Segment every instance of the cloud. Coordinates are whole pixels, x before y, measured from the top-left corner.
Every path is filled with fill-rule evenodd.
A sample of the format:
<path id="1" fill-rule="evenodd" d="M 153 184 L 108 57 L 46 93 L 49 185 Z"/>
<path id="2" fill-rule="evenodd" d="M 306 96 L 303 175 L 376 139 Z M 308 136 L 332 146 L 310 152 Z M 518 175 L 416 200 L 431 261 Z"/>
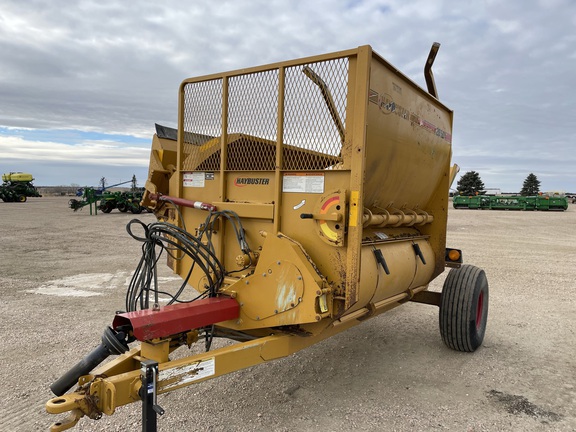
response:
<path id="1" fill-rule="evenodd" d="M 150 149 L 149 144 L 150 140 L 144 140 L 130 136 L 118 136 L 74 130 L 60 130 L 56 131 L 44 130 L 0 129 L 0 171 L 5 172 L 24 171 L 34 174 L 36 186 L 65 185 L 71 184 L 96 185 L 101 177 L 109 178 L 108 184 L 117 183 L 131 179 L 132 174 L 137 176 L 142 187 L 147 176 Z M 60 139 L 56 142 L 49 140 L 52 138 Z"/>
<path id="2" fill-rule="evenodd" d="M 149 150 L 137 147 L 128 147 L 112 141 L 86 141 L 73 145 L 51 142 L 41 142 L 27 141 L 17 137 L 9 137 L 0 141 L 0 150 L 5 160 L 29 160 L 35 157 L 46 162 L 54 161 L 65 162 L 80 162 L 84 164 L 100 165 L 104 164 L 121 166 L 126 165 L 138 165 L 147 166 L 149 158 Z"/>
<path id="3" fill-rule="evenodd" d="M 486 157 L 495 182 L 512 187 L 518 182 L 500 174 L 514 165 L 521 171 L 554 173 L 554 156 L 571 164 L 576 133 L 571 126 L 576 110 L 573 94 L 576 59 L 576 5 L 572 0 L 529 0 L 519 3 L 490 0 L 482 2 L 441 1 L 359 0 L 314 1 L 244 0 L 214 2 L 201 0 L 185 5 L 174 0 L 163 2 L 142 1 L 135 4 L 107 1 L 4 1 L 0 14 L 0 53 L 3 63 L 0 73 L 0 127 L 49 131 L 74 130 L 150 140 L 156 123 L 176 126 L 178 89 L 182 79 L 371 44 L 375 50 L 418 84 L 425 87 L 421 69 L 432 41 L 443 43 L 434 68 L 440 99 L 454 110 L 454 156 L 468 161 L 465 165 L 482 173 L 474 163 L 474 157 Z M 46 162 L 72 151 L 85 164 L 139 163 L 142 158 L 130 142 L 100 136 L 95 142 L 79 140 L 80 147 L 61 141 L 58 131 L 51 145 L 25 143 L 20 153 L 11 150 L 9 155 L 42 154 Z M 576 189 L 572 175 L 562 169 L 546 180 L 552 188 Z M 2 151 L 22 143 L 2 144 Z"/>

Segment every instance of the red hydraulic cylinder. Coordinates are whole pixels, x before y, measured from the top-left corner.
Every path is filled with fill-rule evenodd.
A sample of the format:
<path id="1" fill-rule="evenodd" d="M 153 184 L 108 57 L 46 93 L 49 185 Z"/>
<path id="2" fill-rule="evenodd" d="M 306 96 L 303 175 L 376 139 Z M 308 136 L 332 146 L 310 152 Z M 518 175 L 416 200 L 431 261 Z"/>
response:
<path id="1" fill-rule="evenodd" d="M 170 202 L 176 205 L 208 211 L 215 211 L 216 207 L 212 204 L 199 201 L 193 201 L 181 198 L 174 197 L 160 194 L 151 193 L 148 198 L 153 201 L 161 201 Z"/>
<path id="2" fill-rule="evenodd" d="M 162 307 L 158 310 L 147 309 L 119 314 L 114 317 L 113 328 L 125 325 L 130 325 L 136 338 L 141 341 L 165 337 L 198 328 L 229 320 L 238 318 L 240 311 L 238 301 L 227 297 L 215 297 Z"/>

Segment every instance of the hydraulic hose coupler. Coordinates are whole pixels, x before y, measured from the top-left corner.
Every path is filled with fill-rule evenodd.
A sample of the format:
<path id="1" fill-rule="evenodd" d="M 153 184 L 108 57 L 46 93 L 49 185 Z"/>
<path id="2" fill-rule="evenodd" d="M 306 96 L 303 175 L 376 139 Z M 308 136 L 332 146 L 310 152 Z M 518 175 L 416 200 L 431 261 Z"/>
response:
<path id="1" fill-rule="evenodd" d="M 118 355 L 128 351 L 128 346 L 125 333 L 121 331 L 116 331 L 109 327 L 107 327 L 102 336 L 102 343 L 74 366 L 60 378 L 50 386 L 51 391 L 57 396 L 61 396 L 76 384 L 81 376 L 89 374 L 90 372 L 110 355 Z"/>

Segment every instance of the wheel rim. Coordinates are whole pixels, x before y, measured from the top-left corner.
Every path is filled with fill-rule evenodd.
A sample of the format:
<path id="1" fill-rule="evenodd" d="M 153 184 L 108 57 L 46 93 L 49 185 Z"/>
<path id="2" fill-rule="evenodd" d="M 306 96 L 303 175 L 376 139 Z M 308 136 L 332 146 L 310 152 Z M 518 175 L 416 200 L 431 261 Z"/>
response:
<path id="1" fill-rule="evenodd" d="M 483 311 L 483 300 L 484 295 L 483 291 L 481 291 L 478 298 L 478 301 L 476 313 L 476 329 L 478 330 L 480 329 L 482 325 Z"/>

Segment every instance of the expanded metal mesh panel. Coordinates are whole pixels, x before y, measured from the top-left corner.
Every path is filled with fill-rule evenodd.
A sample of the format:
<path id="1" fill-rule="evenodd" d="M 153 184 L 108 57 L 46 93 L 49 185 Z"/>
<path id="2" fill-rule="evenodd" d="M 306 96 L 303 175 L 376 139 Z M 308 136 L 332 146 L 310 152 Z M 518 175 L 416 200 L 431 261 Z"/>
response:
<path id="1" fill-rule="evenodd" d="M 219 79 L 187 84 L 184 89 L 184 148 L 185 154 L 182 170 L 215 171 L 220 169 L 221 153 L 221 141 L 224 106 L 228 105 L 226 154 L 225 170 L 275 170 L 278 133 L 279 69 L 274 69 L 229 77 L 227 99 L 223 99 L 223 80 Z M 349 63 L 347 58 L 341 58 L 285 68 L 285 101 L 283 129 L 283 163 L 281 168 L 285 170 L 324 170 L 334 166 L 341 161 L 340 155 L 345 135 L 348 70 Z"/>
<path id="2" fill-rule="evenodd" d="M 231 77 L 229 81 L 228 114 L 228 132 L 229 136 L 227 154 L 227 170 L 275 170 L 277 130 L 278 100 L 278 69 L 250 74 Z"/>
<path id="3" fill-rule="evenodd" d="M 346 122 L 346 112 L 348 69 L 349 63 L 347 58 L 342 58 L 300 66 L 286 68 L 286 80 L 284 126 L 284 159 L 283 170 L 319 170 L 328 168 L 338 162 L 343 142 Z"/>
<path id="4" fill-rule="evenodd" d="M 219 138 L 222 133 L 222 79 L 187 84 L 184 89 L 184 104 L 185 108 L 183 113 L 184 137 L 184 150 L 185 154 L 182 170 L 202 170 L 215 171 L 220 169 L 220 160 L 219 153 L 207 158 L 200 153 L 203 146 L 212 140 L 219 143 Z M 198 166 L 201 161 L 203 166 Z"/>

